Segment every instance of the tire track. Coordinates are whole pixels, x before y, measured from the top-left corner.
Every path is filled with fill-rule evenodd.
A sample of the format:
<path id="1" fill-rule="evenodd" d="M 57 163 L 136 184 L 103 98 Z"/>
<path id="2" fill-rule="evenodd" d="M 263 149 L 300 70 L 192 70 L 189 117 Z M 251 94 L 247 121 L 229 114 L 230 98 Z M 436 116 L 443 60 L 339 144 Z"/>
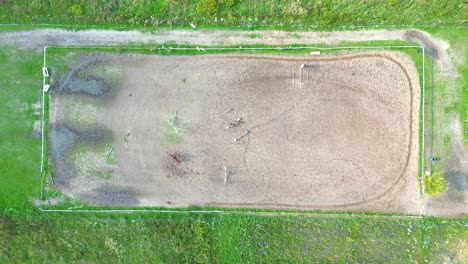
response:
<path id="1" fill-rule="evenodd" d="M 255 60 L 261 59 L 265 60 L 286 61 L 295 62 L 299 61 L 308 62 L 325 62 L 348 61 L 355 59 L 366 58 L 380 58 L 385 59 L 397 65 L 403 73 L 404 73 L 410 88 L 410 105 L 411 105 L 409 113 L 409 137 L 407 147 L 406 147 L 408 155 L 406 157 L 404 166 L 402 171 L 397 178 L 393 181 L 391 185 L 382 192 L 369 198 L 356 202 L 331 205 L 316 205 L 312 204 L 308 205 L 302 205 L 279 203 L 211 203 L 207 203 L 192 205 L 190 206 L 204 206 L 227 207 L 271 207 L 294 208 L 308 208 L 323 209 L 355 206 L 371 202 L 382 198 L 395 189 L 405 176 L 412 156 L 412 146 L 414 142 L 413 136 L 417 138 L 414 134 L 414 124 L 413 115 L 414 111 L 413 107 L 414 101 L 414 83 L 407 68 L 399 61 L 388 55 L 378 54 L 359 54 L 334 58 L 317 58 L 303 59 L 283 57 L 260 56 L 252 55 L 227 55 L 223 56 L 215 55 L 212 57 L 221 58 L 231 58 Z"/>

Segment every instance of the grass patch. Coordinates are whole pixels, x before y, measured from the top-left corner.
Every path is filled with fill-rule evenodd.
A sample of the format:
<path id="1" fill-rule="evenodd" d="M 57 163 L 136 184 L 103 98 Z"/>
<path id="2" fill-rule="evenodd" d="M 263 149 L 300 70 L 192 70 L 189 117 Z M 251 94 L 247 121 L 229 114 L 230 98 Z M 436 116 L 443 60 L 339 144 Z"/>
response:
<path id="1" fill-rule="evenodd" d="M 422 249 L 422 259 L 426 262 L 439 263 L 449 260 L 455 263 L 466 263 L 468 260 L 468 255 L 465 253 L 468 252 L 468 219 L 465 217 L 464 219 L 456 220 L 452 220 L 436 218 L 428 218 L 421 222 L 422 236 L 420 240 L 420 246 Z"/>
<path id="2" fill-rule="evenodd" d="M 436 187 L 440 185 L 441 190 L 447 189 L 444 196 L 454 200 L 463 201 L 462 194 L 460 187 L 465 179 L 462 174 L 455 177 L 453 171 L 462 170 L 461 168 L 456 168 L 452 152 L 454 140 L 458 140 L 458 136 L 454 136 L 453 125 L 455 118 L 459 117 L 461 139 L 468 150 L 468 60 L 466 44 L 468 42 L 467 29 L 430 29 L 431 34 L 448 42 L 450 46 L 447 51 L 453 64 L 455 67 L 456 73 L 450 75 L 442 74 L 445 69 L 438 69 L 437 65 L 429 64 L 426 70 L 426 121 L 427 135 L 425 159 L 426 161 L 426 169 L 435 172 L 441 171 L 442 179 L 436 178 L 439 181 L 444 180 L 447 184 L 438 184 L 436 180 Z M 434 162 L 428 162 L 431 157 L 437 158 Z M 429 186 L 433 186 L 430 181 Z M 448 189 L 443 187 L 447 185 Z"/>
<path id="3" fill-rule="evenodd" d="M 57 215 L 51 214 L 38 217 L 0 217 L 0 241 L 3 260 L 18 262 L 31 261 L 74 261 L 91 262 L 97 258 L 116 262 L 143 262 L 147 260 L 166 263 L 207 263 L 216 262 L 229 263 L 298 262 L 302 263 L 329 262 L 390 263 L 439 262 L 443 259 L 451 259 L 456 262 L 464 263 L 468 233 L 466 220 L 419 219 L 411 220 L 346 219 L 294 217 L 274 217 L 223 215 L 191 215 L 169 214 L 131 215 L 90 215 L 86 216 L 74 215 Z M 36 239 L 31 239 L 33 233 Z"/>
<path id="4" fill-rule="evenodd" d="M 77 131 L 81 131 L 92 128 L 98 125 L 98 121 L 104 109 L 102 102 L 97 99 L 93 97 L 80 95 L 67 95 L 62 98 L 61 103 L 61 110 L 63 114 L 60 118 L 60 122 L 69 127 Z"/>
<path id="5" fill-rule="evenodd" d="M 130 54 L 134 53 L 148 55 L 160 55 L 164 56 L 177 55 L 188 55 L 193 56 L 197 55 L 214 54 L 240 53 L 251 54 L 274 54 L 285 55 L 306 54 L 311 51 L 321 48 L 337 48 L 339 49 L 321 50 L 321 53 L 338 54 L 342 51 L 346 50 L 353 51 L 370 51 L 365 46 L 415 46 L 414 44 L 402 41 L 373 41 L 351 42 L 342 42 L 334 46 L 319 44 L 310 45 L 300 44 L 296 44 L 276 46 L 263 44 L 251 44 L 239 46 L 206 46 L 200 45 L 196 46 L 192 45 L 164 44 L 157 45 L 149 44 L 144 44 L 136 46 L 114 47 L 89 47 L 85 48 L 61 47 L 49 47 L 47 54 L 47 58 L 48 64 L 55 62 L 55 60 L 49 60 L 49 53 L 56 57 L 65 56 L 69 52 L 82 54 L 94 52 L 101 52 L 123 54 Z M 418 48 L 392 48 L 390 47 L 384 50 L 393 50 L 405 52 L 412 57 L 419 54 Z M 351 49 L 339 48 L 342 46 L 364 47 L 362 50 L 356 49 Z M 418 59 L 416 56 L 414 59 Z"/>
<path id="6" fill-rule="evenodd" d="M 78 143 L 73 148 L 68 155 L 71 164 L 73 164 L 77 174 L 87 177 L 97 177 L 106 180 L 110 180 L 113 175 L 114 166 L 116 163 L 116 158 L 115 153 L 112 146 L 108 143 L 104 143 L 96 145 L 92 145 L 88 144 Z"/>
<path id="7" fill-rule="evenodd" d="M 246 34 L 245 36 L 252 39 L 259 38 L 263 37 L 262 36 L 261 34 L 257 33 L 249 33 L 251 34 Z"/>
<path id="8" fill-rule="evenodd" d="M 53 0 L 46 2 L 35 0 L 31 1 L 21 0 L 3 2 L 0 6 L 0 23 L 60 24 L 93 26 L 97 24 L 101 27 L 120 26 L 128 27 L 135 26 L 152 28 L 156 27 L 188 27 L 190 22 L 194 22 L 199 26 L 209 27 L 232 26 L 242 25 L 249 28 L 269 26 L 269 28 L 300 25 L 305 28 L 315 27 L 324 28 L 332 26 L 336 27 L 344 25 L 364 26 L 375 25 L 440 25 L 466 25 L 467 5 L 461 0 L 445 0 L 428 2 L 423 0 L 407 1 L 389 1 L 385 3 L 374 1 L 349 0 L 337 2 L 331 0 L 315 1 L 307 1 L 287 0 L 279 2 L 272 0 L 219 1 L 213 0 L 197 0 L 183 1 L 163 0 L 130 2 L 105 0 L 98 3 L 92 0 L 83 0 L 78 3 Z"/>
<path id="9" fill-rule="evenodd" d="M 435 109 L 436 112 L 444 111 L 446 114 L 457 113 L 460 115 L 461 131 L 467 150 L 468 148 L 468 52 L 466 45 L 468 38 L 467 29 L 430 29 L 429 32 L 435 36 L 444 39 L 450 44 L 450 48 L 448 51 L 457 70 L 460 75 L 458 78 L 452 76 L 438 81 L 437 86 L 436 94 L 441 98 L 439 103 L 441 109 Z M 455 83 L 454 84 L 456 88 L 452 93 L 445 93 L 445 82 Z M 450 121 L 442 119 L 440 120 L 435 120 L 445 125 Z"/>
<path id="10" fill-rule="evenodd" d="M 47 51 L 47 56 L 46 60 L 49 61 L 54 62 L 47 65 L 49 68 L 49 72 L 51 76 L 53 75 L 57 80 L 58 82 L 60 79 L 65 73 L 69 68 L 72 65 L 76 64 L 78 60 L 78 58 L 83 55 L 82 54 L 78 52 L 70 52 L 66 54 L 62 54 L 58 52 L 49 52 L 50 48 L 48 48 Z"/>
<path id="11" fill-rule="evenodd" d="M 183 133 L 187 128 L 187 124 L 181 121 L 177 114 L 177 112 L 176 112 L 170 116 L 166 121 L 164 124 L 165 130 L 165 132 L 163 136 L 163 143 L 174 144 L 179 144 L 183 142 Z"/>
<path id="12" fill-rule="evenodd" d="M 17 50 L 13 47 L 1 47 L 0 52 L 0 117 L 0 152 L 1 156 L 0 163 L 0 213 L 17 214 L 29 214 L 33 209 L 30 202 L 33 197 L 39 197 L 41 176 L 40 170 L 41 144 L 40 134 L 33 130 L 34 122 L 40 122 L 41 114 L 42 94 L 40 90 L 42 86 L 42 55 L 32 51 Z"/>

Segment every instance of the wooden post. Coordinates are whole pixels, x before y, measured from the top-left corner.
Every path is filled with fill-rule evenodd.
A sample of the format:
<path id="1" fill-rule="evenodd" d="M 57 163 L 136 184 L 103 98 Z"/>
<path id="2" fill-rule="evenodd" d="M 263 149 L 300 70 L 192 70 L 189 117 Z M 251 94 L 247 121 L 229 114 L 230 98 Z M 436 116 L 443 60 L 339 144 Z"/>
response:
<path id="1" fill-rule="evenodd" d="M 106 163 L 110 157 L 111 153 L 112 155 L 113 150 L 113 146 L 112 146 L 105 160 Z"/>
<path id="2" fill-rule="evenodd" d="M 229 112 L 233 110 L 233 108 L 230 108 L 228 109 L 224 112 L 220 114 L 220 117 Z"/>
<path id="3" fill-rule="evenodd" d="M 129 135 L 130 135 L 130 131 L 129 133 L 127 133 L 124 139 L 123 143 L 127 143 Z"/>

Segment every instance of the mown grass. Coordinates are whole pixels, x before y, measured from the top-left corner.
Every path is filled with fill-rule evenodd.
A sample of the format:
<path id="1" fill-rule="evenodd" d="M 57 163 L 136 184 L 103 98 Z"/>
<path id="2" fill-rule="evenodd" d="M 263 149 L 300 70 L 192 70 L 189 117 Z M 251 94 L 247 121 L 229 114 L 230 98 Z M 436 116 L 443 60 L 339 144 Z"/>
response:
<path id="1" fill-rule="evenodd" d="M 201 0 L 195 0 L 115 1 L 111 0 L 97 1 L 90 0 L 70 1 L 51 0 L 47 1 L 33 0 L 34 1 L 18 0 L 14 1 L 4 1 L 0 6 L 0 23 L 89 25 L 110 26 L 175 27 L 189 27 L 189 23 L 193 22 L 200 26 L 215 27 L 246 25 L 250 28 L 267 26 L 268 28 L 303 25 L 306 27 L 323 28 L 336 26 L 395 25 L 409 24 L 414 25 L 467 25 L 466 19 L 468 12 L 468 5 L 462 0 L 452 0 L 430 1 L 423 0 L 407 1 L 395 0 L 384 2 L 374 1 L 347 0 L 338 2 L 330 0 L 312 1 L 306 1 L 288 0 L 279 2 L 274 0 L 235 0 L 233 5 L 226 5 L 217 0 L 207 0 L 215 5 L 215 10 L 207 12 L 204 8 L 199 8 Z"/>
<path id="2" fill-rule="evenodd" d="M 42 85 L 42 55 L 32 51 L 21 51 L 11 47 L 3 47 L 0 51 L 0 132 L 0 208 L 0 213 L 7 213 L 12 214 L 23 213 L 28 214 L 32 211 L 31 201 L 32 197 L 39 197 L 41 176 L 40 171 L 41 143 L 40 134 L 33 134 L 33 123 L 41 120 L 41 113 L 42 95 L 41 91 Z"/>
<path id="3" fill-rule="evenodd" d="M 448 96 L 443 93 L 444 87 L 443 81 L 438 84 L 439 88 L 439 93 L 442 97 L 443 102 L 442 107 L 444 107 L 438 111 L 443 111 L 447 113 L 454 112 L 460 114 L 461 132 L 465 141 L 466 148 L 468 148 L 468 51 L 465 44 L 468 43 L 468 29 L 453 29 L 449 30 L 435 29 L 431 29 L 430 33 L 447 41 L 450 45 L 449 54 L 453 57 L 455 66 L 460 74 L 459 78 L 455 80 L 457 90 L 455 94 L 449 94 L 450 98 L 444 98 Z M 453 75 L 448 77 L 453 80 Z"/>
<path id="4" fill-rule="evenodd" d="M 231 215 L 182 215 L 178 214 L 120 215 L 52 215 L 33 217 L 0 217 L 0 262 L 94 262 L 99 259 L 111 262 L 194 263 L 275 263 L 283 262 L 294 263 L 405 263 L 438 262 L 446 258 L 462 264 L 466 258 L 466 243 L 468 239 L 467 219 L 458 221 L 434 219 L 409 220 L 343 219 L 325 218 L 241 216 Z"/>

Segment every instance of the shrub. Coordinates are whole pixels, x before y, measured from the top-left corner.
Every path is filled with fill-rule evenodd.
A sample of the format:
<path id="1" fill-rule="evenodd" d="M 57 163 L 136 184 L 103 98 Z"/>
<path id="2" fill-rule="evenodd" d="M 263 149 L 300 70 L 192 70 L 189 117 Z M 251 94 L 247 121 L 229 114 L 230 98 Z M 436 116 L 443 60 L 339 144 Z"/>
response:
<path id="1" fill-rule="evenodd" d="M 216 0 L 202 0 L 198 3 L 197 7 L 197 11 L 202 14 L 206 15 L 210 17 L 214 17 L 217 13 L 218 8 L 218 4 Z"/>
<path id="2" fill-rule="evenodd" d="M 425 189 L 425 193 L 430 196 L 436 196 L 447 189 L 447 187 L 445 179 L 440 175 L 442 173 L 438 172 L 437 172 L 432 175 L 426 175 L 424 179 Z"/>
<path id="3" fill-rule="evenodd" d="M 82 15 L 82 9 L 81 5 L 75 4 L 71 6 L 71 11 L 75 16 L 79 16 Z"/>

